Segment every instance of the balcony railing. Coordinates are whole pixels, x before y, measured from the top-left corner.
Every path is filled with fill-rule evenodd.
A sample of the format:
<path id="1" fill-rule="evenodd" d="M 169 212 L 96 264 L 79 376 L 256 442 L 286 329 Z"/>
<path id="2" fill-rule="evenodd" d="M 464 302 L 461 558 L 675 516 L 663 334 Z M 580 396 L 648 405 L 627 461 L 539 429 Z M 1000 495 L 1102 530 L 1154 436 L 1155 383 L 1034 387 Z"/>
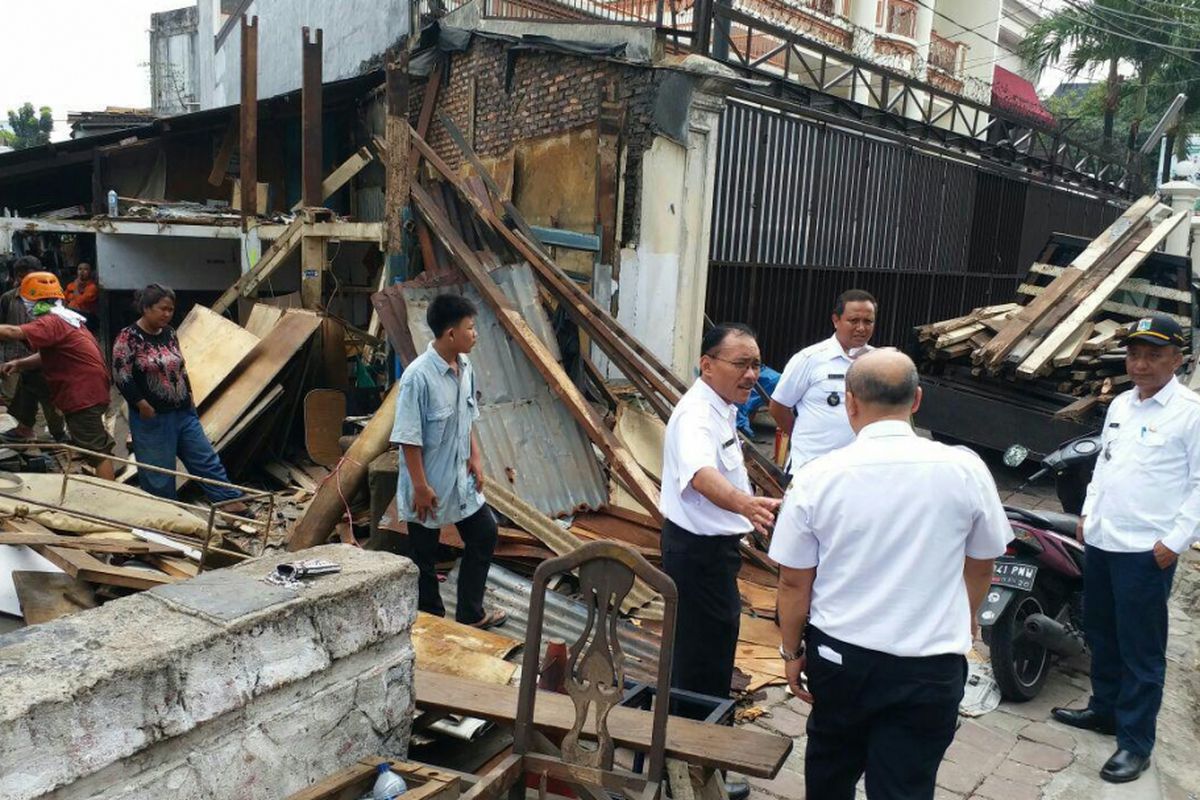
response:
<path id="1" fill-rule="evenodd" d="M 917 5 L 909 0 L 878 0 L 876 24 L 877 29 L 885 33 L 910 39 L 915 39 L 916 29 Z"/>
<path id="2" fill-rule="evenodd" d="M 931 39 L 929 51 L 929 65 L 951 76 L 958 78 L 962 77 L 968 47 L 965 43 L 949 39 L 940 35 L 936 31 L 931 33 Z"/>

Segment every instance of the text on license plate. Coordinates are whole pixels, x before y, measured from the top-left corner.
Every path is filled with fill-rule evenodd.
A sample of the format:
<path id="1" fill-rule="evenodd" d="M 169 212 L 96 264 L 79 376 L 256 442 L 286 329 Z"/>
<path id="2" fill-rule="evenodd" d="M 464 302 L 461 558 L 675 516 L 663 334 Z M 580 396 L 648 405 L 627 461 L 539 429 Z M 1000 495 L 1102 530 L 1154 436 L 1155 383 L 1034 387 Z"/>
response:
<path id="1" fill-rule="evenodd" d="M 1036 565 L 1005 561 L 996 563 L 991 584 L 1009 587 L 1022 591 L 1031 591 L 1038 569 Z"/>

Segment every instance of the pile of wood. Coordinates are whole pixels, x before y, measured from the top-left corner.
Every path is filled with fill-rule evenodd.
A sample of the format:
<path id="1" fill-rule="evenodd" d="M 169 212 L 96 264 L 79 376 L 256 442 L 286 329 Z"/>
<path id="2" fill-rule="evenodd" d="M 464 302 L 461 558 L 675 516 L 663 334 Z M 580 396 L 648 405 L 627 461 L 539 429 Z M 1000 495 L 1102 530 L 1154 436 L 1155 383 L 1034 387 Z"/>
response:
<path id="1" fill-rule="evenodd" d="M 1004 376 L 1036 382 L 1049 391 L 1078 398 L 1060 413 L 1071 415 L 1087 410 L 1127 388 L 1121 332 L 1133 322 L 1149 314 L 1171 314 L 1189 329 L 1191 293 L 1157 274 L 1139 278 L 1134 274 L 1177 227 L 1189 219 L 1190 211 L 1174 213 L 1151 195 L 1137 201 L 1065 267 L 1042 263 L 1032 264 L 1026 281 L 1018 288 L 1019 301 L 979 308 L 966 315 L 918 327 L 916 331 L 927 362 L 970 363 L 973 373 Z"/>
<path id="2" fill-rule="evenodd" d="M 667 418 L 688 386 L 562 270 L 448 117 L 437 118 L 474 173 L 468 178 L 451 168 L 416 129 L 406 133 L 424 173 L 411 176 L 410 197 L 417 214 L 416 230 L 426 274 L 413 283 L 469 281 L 510 337 L 515 358 L 523 356 L 539 372 L 594 446 L 611 478 L 609 503 L 600 511 L 578 514 L 568 521 L 552 519 L 509 490 L 503 476 L 490 476 L 486 492 L 489 504 L 505 519 L 496 556 L 527 571 L 545 558 L 570 552 L 588 541 L 603 539 L 627 544 L 657 563 L 661 558 L 659 535 L 662 520 L 658 507 L 663 432 Z M 562 311 L 638 393 L 636 408 L 615 395 L 584 356 L 584 380 L 573 381 L 490 274 L 504 264 L 527 263 L 540 284 L 547 312 Z M 740 582 L 746 613 L 774 617 L 777 568 L 765 556 L 765 542 L 743 548 L 744 564 Z M 773 630 L 765 634 L 749 622 L 743 650 L 741 688 L 752 689 L 785 680 L 776 655 L 763 655 L 777 637 Z M 415 356 L 407 320 L 397 319 L 388 293 L 405 289 L 402 284 L 372 297 L 391 342 L 403 359 Z M 648 587 L 636 587 L 623 610 L 639 618 L 645 629 L 653 630 L 662 611 Z M 753 480 L 765 494 L 783 494 L 765 459 L 751 447 L 744 448 Z M 300 522 L 289 546 L 296 548 L 316 543 L 329 533 L 328 519 L 319 527 Z M 355 460 L 366 463 L 387 445 L 380 433 L 376 447 L 355 453 Z M 638 438 L 622 428 L 618 420 L 642 418 Z M 442 532 L 444 544 L 455 545 L 455 532 L 448 528 Z M 402 522 L 388 528 L 403 531 Z"/>

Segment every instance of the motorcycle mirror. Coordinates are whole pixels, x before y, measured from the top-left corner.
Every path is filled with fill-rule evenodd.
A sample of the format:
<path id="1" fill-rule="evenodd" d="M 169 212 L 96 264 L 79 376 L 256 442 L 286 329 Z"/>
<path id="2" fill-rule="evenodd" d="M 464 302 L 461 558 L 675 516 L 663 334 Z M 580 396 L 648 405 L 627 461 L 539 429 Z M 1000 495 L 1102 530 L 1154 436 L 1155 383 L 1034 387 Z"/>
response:
<path id="1" fill-rule="evenodd" d="M 1027 458 L 1029 454 L 1028 448 L 1019 444 L 1013 444 L 1003 453 L 1003 463 L 1010 468 L 1015 468 L 1021 465 Z"/>

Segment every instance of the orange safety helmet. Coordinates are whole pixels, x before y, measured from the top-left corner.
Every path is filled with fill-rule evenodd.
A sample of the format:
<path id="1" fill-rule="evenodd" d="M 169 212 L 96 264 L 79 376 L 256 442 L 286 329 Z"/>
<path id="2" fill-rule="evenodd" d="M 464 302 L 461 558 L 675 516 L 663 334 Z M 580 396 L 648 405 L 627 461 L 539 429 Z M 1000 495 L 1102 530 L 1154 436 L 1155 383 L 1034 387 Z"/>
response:
<path id="1" fill-rule="evenodd" d="M 19 292 L 22 299 L 32 302 L 57 299 L 66 299 L 60 283 L 54 274 L 44 271 L 38 271 L 27 274 L 21 282 Z"/>

